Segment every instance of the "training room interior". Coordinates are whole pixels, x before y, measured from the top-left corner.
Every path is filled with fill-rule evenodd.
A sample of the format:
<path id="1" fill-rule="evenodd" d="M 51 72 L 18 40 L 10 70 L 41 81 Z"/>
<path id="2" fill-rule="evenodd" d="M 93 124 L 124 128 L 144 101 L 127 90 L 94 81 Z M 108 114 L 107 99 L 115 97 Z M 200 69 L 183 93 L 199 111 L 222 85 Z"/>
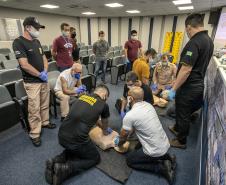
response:
<path id="1" fill-rule="evenodd" d="M 98 31 L 104 31 L 106 40 L 114 53 L 107 61 L 114 61 L 116 51 L 120 53 L 120 57 L 124 58 L 124 45 L 131 37 L 131 30 L 136 30 L 138 38 L 142 45 L 143 52 L 153 47 L 158 54 L 171 53 L 174 58 L 172 62 L 178 66 L 180 61 L 180 55 L 184 47 L 189 41 L 185 27 L 185 19 L 192 13 L 200 13 L 203 17 L 204 27 L 214 44 L 214 51 L 207 69 L 205 78 L 204 103 L 201 109 L 197 112 L 198 116 L 191 125 L 186 149 L 182 150 L 170 147 L 169 152 L 175 155 L 177 164 L 174 185 L 226 185 L 226 157 L 225 140 L 226 132 L 225 128 L 226 120 L 226 0 L 220 0 L 100 0 L 40 0 L 36 1 L 28 0 L 0 0 L 0 56 L 0 77 L 0 121 L 0 185 L 47 185 L 45 178 L 45 170 L 46 160 L 60 153 L 63 147 L 58 143 L 58 131 L 61 123 L 60 107 L 50 89 L 50 98 L 49 111 L 51 123 L 57 124 L 55 129 L 42 129 L 41 135 L 42 143 L 40 147 L 33 147 L 29 135 L 21 120 L 26 113 L 23 112 L 20 104 L 24 97 L 18 100 L 15 89 L 18 81 L 23 79 L 17 79 L 17 73 L 12 73 L 8 76 L 1 75 L 8 70 L 20 70 L 14 65 L 6 65 L 10 60 L 17 61 L 12 47 L 14 39 L 24 33 L 23 22 L 26 17 L 35 17 L 46 29 L 40 29 L 39 40 L 42 46 L 48 47 L 43 52 L 48 54 L 48 63 L 56 63 L 51 54 L 51 49 L 54 39 L 62 34 L 59 26 L 63 23 L 67 23 L 76 29 L 76 39 L 80 46 L 86 49 L 86 55 L 80 54 L 80 60 L 87 74 L 81 74 L 92 80 L 86 81 L 90 86 L 89 92 L 93 92 L 96 85 L 101 84 L 100 75 L 94 76 L 95 61 L 84 63 L 85 58 L 90 60 L 88 51 L 99 38 Z M 117 153 L 113 148 L 104 151 L 97 147 L 101 157 L 101 162 L 96 166 L 63 182 L 66 185 L 167 185 L 168 183 L 161 175 L 129 168 L 126 163 L 126 154 Z M 126 71 L 121 72 L 118 66 L 127 64 L 112 65 L 112 62 L 108 67 L 106 74 L 106 85 L 110 91 L 110 95 L 107 101 L 110 110 L 109 125 L 115 132 L 120 132 L 122 125 L 122 120 L 115 106 L 116 100 L 121 98 L 126 80 Z M 175 124 L 175 118 L 167 115 L 168 108 L 174 105 L 174 101 L 169 101 L 164 107 L 154 106 L 162 126 L 168 138 L 172 139 L 174 135 L 167 128 Z M 50 86 L 54 86 L 58 76 L 49 75 Z M 110 7 L 105 5 L 112 3 L 120 4 L 120 7 Z M 4 107 L 11 103 L 15 105 L 14 109 Z M 2 91 L 2 86 L 8 92 Z M 41 7 L 47 4 L 52 6 Z M 95 77 L 95 85 L 92 84 Z M 15 92 L 11 93 L 13 87 Z"/>

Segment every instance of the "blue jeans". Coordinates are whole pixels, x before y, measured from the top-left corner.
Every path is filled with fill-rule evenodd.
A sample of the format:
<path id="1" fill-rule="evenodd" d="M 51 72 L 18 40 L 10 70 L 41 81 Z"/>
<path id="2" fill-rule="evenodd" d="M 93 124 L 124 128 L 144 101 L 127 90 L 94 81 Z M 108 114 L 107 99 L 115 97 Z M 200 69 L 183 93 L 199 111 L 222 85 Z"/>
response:
<path id="1" fill-rule="evenodd" d="M 105 81 L 105 77 L 107 65 L 107 59 L 105 58 L 96 58 L 95 73 L 95 74 L 97 77 L 100 69 L 101 68 L 102 69 L 101 80 L 104 81 Z"/>

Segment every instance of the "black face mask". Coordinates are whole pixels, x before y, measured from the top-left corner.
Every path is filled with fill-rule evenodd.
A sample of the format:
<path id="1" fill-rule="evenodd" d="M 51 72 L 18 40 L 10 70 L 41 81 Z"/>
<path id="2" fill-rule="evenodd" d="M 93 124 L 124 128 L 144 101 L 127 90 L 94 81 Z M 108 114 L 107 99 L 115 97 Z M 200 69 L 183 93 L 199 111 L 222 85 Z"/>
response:
<path id="1" fill-rule="evenodd" d="M 76 37 L 76 33 L 75 32 L 71 34 L 71 37 L 74 38 Z"/>

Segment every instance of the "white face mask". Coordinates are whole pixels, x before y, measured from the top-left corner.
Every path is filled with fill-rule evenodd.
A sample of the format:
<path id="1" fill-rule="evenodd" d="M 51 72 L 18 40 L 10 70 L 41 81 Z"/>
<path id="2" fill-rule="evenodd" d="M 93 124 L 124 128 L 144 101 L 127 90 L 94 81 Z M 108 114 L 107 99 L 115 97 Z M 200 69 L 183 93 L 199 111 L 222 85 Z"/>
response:
<path id="1" fill-rule="evenodd" d="M 162 61 L 162 65 L 165 66 L 169 65 L 168 64 L 168 62 L 166 61 Z"/>
<path id="2" fill-rule="evenodd" d="M 154 59 L 150 57 L 149 59 L 149 63 L 153 63 Z"/>
<path id="3" fill-rule="evenodd" d="M 65 37 L 69 37 L 70 33 L 69 31 L 64 32 L 66 31 L 62 31 L 62 35 Z"/>
<path id="4" fill-rule="evenodd" d="M 28 30 L 29 33 L 32 38 L 38 38 L 40 34 L 41 33 L 37 30 L 32 26 L 31 25 L 30 30 Z"/>
<path id="5" fill-rule="evenodd" d="M 132 36 L 130 37 L 134 40 L 137 40 L 139 38 L 136 36 Z"/>
<path id="6" fill-rule="evenodd" d="M 104 40 L 104 37 L 99 37 L 100 40 Z"/>

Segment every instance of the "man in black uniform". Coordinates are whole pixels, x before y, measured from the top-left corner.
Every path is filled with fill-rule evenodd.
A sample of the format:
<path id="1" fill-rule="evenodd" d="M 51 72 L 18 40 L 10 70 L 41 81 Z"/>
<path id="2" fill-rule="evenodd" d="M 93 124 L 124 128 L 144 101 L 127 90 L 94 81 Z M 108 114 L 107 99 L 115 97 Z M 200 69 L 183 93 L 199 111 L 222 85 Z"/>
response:
<path id="1" fill-rule="evenodd" d="M 170 141 L 171 146 L 186 149 L 186 139 L 189 133 L 189 129 L 191 118 L 192 113 L 201 108 L 203 102 L 204 80 L 205 74 L 211 57 L 213 53 L 213 43 L 206 30 L 204 30 L 203 18 L 201 14 L 192 14 L 187 17 L 185 21 L 186 31 L 188 36 L 190 40 L 186 45 L 183 50 L 181 54 L 179 66 L 177 76 L 177 78 L 173 87 L 170 91 L 168 97 L 171 101 L 176 96 L 175 100 L 176 106 L 176 124 L 172 127 L 168 127 L 176 136 L 176 138 Z"/>
<path id="2" fill-rule="evenodd" d="M 30 132 L 29 134 L 34 146 L 40 146 L 41 144 L 40 133 L 41 135 L 41 128 L 43 127 L 51 129 L 56 127 L 56 125 L 49 122 L 49 87 L 47 81 L 48 81 L 48 77 L 47 73 L 48 69 L 48 62 L 45 56 L 40 43 L 38 39 L 39 33 L 40 28 L 45 28 L 45 26 L 41 25 L 35 17 L 26 17 L 23 23 L 24 28 L 24 32 L 23 36 L 16 38 L 13 43 L 13 49 L 18 60 L 23 77 L 24 82 L 24 86 L 28 97 L 28 119 L 30 127 Z"/>
<path id="3" fill-rule="evenodd" d="M 153 105 L 154 102 L 152 92 L 149 86 L 144 84 L 139 80 L 138 79 L 138 75 L 137 77 L 136 73 L 131 71 L 132 72 L 127 73 L 126 85 L 125 83 L 124 88 L 123 95 L 122 99 L 118 99 L 115 106 L 116 106 L 116 108 L 120 113 L 121 118 L 123 119 L 126 113 L 125 109 L 126 109 L 127 104 L 127 100 L 128 92 L 132 86 L 142 87 L 141 88 L 143 89 L 144 93 L 144 101 L 145 101 Z"/>
<path id="4" fill-rule="evenodd" d="M 90 141 L 89 133 L 91 129 L 97 122 L 100 116 L 101 118 L 101 122 L 102 123 L 98 122 L 98 126 L 102 129 L 105 135 L 109 134 L 108 133 L 108 117 L 110 116 L 108 104 L 106 104 L 106 100 L 109 95 L 109 91 L 107 86 L 103 85 L 100 85 L 95 88 L 94 94 L 88 95 L 83 95 L 78 98 L 73 104 L 68 115 L 59 129 L 59 135 L 58 133 L 59 142 L 65 149 L 62 153 L 54 158 L 47 161 L 46 166 L 46 170 L 45 174 L 47 182 L 51 184 L 57 185 L 61 184 L 64 180 L 68 178 L 92 167 L 99 163 L 100 157 L 95 145 Z"/>

